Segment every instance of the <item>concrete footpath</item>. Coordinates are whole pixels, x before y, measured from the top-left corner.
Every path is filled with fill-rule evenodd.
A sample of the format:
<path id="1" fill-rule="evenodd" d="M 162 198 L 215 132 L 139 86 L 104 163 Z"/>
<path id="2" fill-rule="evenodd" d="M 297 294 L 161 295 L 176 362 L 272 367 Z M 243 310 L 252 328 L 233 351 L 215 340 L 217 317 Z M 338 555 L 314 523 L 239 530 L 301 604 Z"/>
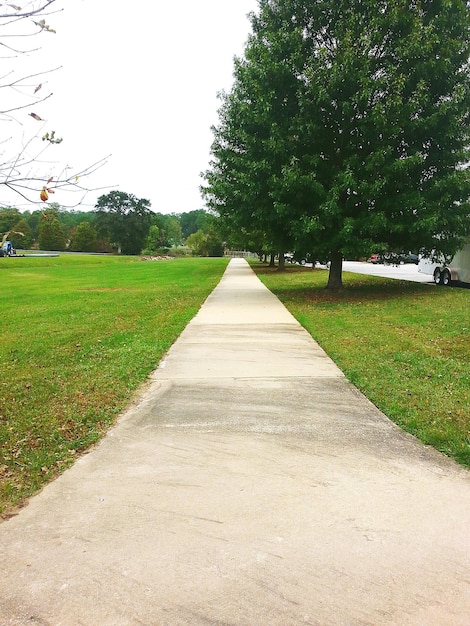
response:
<path id="1" fill-rule="evenodd" d="M 151 383 L 100 444 L 31 501 L 18 515 L 0 525 L 0 625 L 83 626 L 158 625 L 330 626 L 470 626 L 470 473 L 402 432 L 360 394 L 272 294 L 259 281 L 244 260 L 232 260 L 222 280 L 153 374 Z"/>

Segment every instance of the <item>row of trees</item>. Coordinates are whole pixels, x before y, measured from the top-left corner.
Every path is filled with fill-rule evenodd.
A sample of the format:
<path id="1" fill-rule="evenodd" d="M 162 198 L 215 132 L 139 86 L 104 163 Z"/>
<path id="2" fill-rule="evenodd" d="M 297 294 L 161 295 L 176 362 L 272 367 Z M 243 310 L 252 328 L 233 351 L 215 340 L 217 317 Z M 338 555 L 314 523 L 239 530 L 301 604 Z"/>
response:
<path id="1" fill-rule="evenodd" d="M 204 210 L 174 215 L 165 215 L 152 212 L 148 201 L 123 192 L 115 191 L 100 197 L 94 211 L 88 213 L 74 210 L 66 210 L 60 205 L 51 201 L 56 190 L 78 192 L 80 198 L 71 206 L 79 206 L 88 189 L 84 185 L 84 179 L 105 163 L 103 159 L 79 171 L 72 171 L 67 167 L 59 168 L 57 173 L 48 163 L 45 171 L 44 152 L 64 140 L 45 120 L 44 104 L 53 94 L 45 91 L 48 75 L 60 68 L 48 68 L 28 74 L 21 75 L 21 58 L 30 58 L 39 48 L 24 42 L 52 36 L 56 33 L 54 21 L 56 13 L 62 11 L 62 3 L 55 0 L 39 0 L 22 4 L 4 3 L 0 4 L 0 42 L 7 65 L 0 78 L 0 87 L 4 96 L 0 110 L 0 120 L 6 128 L 19 130 L 17 142 L 14 132 L 3 137 L 0 158 L 0 191 L 4 208 L 0 210 L 0 235 L 7 233 L 14 247 L 26 249 L 37 247 L 50 250 L 97 251 L 118 251 L 128 254 L 151 253 L 176 248 L 186 241 L 195 254 L 207 255 L 222 254 L 223 247 L 214 222 Z M 24 201 L 30 206 L 40 206 L 44 208 L 21 212 L 15 206 Z M 32 132 L 25 132 L 25 125 L 28 121 Z M 9 204 L 8 198 L 13 199 L 13 206 Z"/>
<path id="2" fill-rule="evenodd" d="M 219 255 L 223 253 L 223 246 L 213 218 L 203 209 L 180 214 L 164 214 L 151 212 L 149 201 L 121 191 L 113 191 L 99 198 L 94 211 L 87 212 L 63 209 L 58 204 L 50 204 L 46 209 L 21 212 L 14 208 L 0 208 L 0 233 L 10 232 L 9 238 L 15 248 L 28 249 L 35 247 L 45 250 L 65 250 L 87 252 L 119 252 L 125 254 L 144 254 L 164 253 L 186 244 L 194 254 L 206 256 Z"/>
<path id="3" fill-rule="evenodd" d="M 468 2 L 456 0 L 259 0 L 259 14 L 251 14 L 252 30 L 243 57 L 235 60 L 233 90 L 222 94 L 218 125 L 214 128 L 213 157 L 202 188 L 208 205 L 224 220 L 227 238 L 234 235 L 251 249 L 281 252 L 297 249 L 331 260 L 329 287 L 342 287 L 342 259 L 362 257 L 377 249 L 435 251 L 452 254 L 470 232 L 469 193 L 470 18 Z"/>
<path id="4" fill-rule="evenodd" d="M 184 243 L 196 254 L 204 256 L 219 256 L 223 254 L 223 248 L 215 219 L 202 209 L 180 214 L 165 215 L 151 212 L 149 201 L 118 191 L 111 192 L 98 198 L 95 214 L 96 218 L 95 223 L 98 235 L 107 239 L 120 252 L 127 254 L 138 254 L 143 250 L 146 254 L 173 249 L 175 250 Z"/>

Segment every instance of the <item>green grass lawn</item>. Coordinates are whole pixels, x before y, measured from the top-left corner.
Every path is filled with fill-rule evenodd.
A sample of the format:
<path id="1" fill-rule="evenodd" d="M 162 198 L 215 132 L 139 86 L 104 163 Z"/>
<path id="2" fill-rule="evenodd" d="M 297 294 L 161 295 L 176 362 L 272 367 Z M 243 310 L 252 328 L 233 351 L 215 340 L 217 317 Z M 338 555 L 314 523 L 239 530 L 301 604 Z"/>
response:
<path id="1" fill-rule="evenodd" d="M 6 514 L 50 479 L 72 463 L 76 455 L 98 440 L 119 413 L 128 403 L 133 393 L 151 372 L 219 281 L 229 260 L 223 259 L 181 259 L 170 261 L 143 261 L 135 257 L 114 257 L 83 255 L 62 255 L 56 258 L 0 258 L 1 364 L 0 420 L 0 514 Z"/>
<path id="2" fill-rule="evenodd" d="M 217 284 L 228 262 L 224 259 L 184 259 L 149 263 L 133 257 L 75 256 L 62 255 L 56 258 L 0 259 L 2 341 L 0 347 L 2 369 L 0 401 L 0 515 L 8 515 L 30 495 L 72 463 L 75 457 L 99 439 L 125 406 Z M 325 290 L 327 272 L 292 266 L 283 274 L 254 262 L 254 270 L 344 371 L 347 377 L 393 420 L 428 443 L 470 468 L 470 289 L 449 289 L 345 273 L 345 291 L 336 295 Z"/>
<path id="3" fill-rule="evenodd" d="M 293 266 L 281 273 L 258 263 L 252 263 L 253 268 L 268 288 L 276 294 L 291 312 L 341 368 L 349 380 L 365 393 L 384 413 L 406 430 L 470 468 L 470 289 L 440 288 L 430 285 L 345 273 L 343 292 L 333 293 L 325 290 L 327 271 Z"/>

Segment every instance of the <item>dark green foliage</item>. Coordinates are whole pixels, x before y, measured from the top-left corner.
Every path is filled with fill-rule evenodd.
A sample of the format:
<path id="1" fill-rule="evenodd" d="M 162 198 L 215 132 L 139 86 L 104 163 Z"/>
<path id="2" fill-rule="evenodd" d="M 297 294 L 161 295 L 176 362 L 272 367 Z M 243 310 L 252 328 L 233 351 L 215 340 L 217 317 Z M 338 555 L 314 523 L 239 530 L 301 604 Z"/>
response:
<path id="1" fill-rule="evenodd" d="M 61 212 L 59 205 L 55 204 L 51 204 L 48 208 L 42 211 L 38 229 L 39 231 L 38 243 L 40 249 L 44 250 L 61 251 L 65 250 L 67 241 L 65 229 L 63 227 L 59 219 L 59 216 Z"/>
<path id="2" fill-rule="evenodd" d="M 12 229 L 25 233 L 26 239 L 12 234 L 9 238 L 17 248 L 30 248 L 37 244 L 39 235 L 39 226 L 44 222 L 44 215 L 52 214 L 60 223 L 71 251 L 110 252 L 113 248 L 110 241 L 114 242 L 114 249 L 120 247 L 129 251 L 129 245 L 123 247 L 118 240 L 119 235 L 128 237 L 127 233 L 136 234 L 145 231 L 142 244 L 129 242 L 139 254 L 144 247 L 147 253 L 166 250 L 181 245 L 190 234 L 200 229 L 207 233 L 213 230 L 214 218 L 203 209 L 180 214 L 170 214 L 154 213 L 149 210 L 150 204 L 147 200 L 139 201 L 130 194 L 124 194 L 124 203 L 122 209 L 106 211 L 102 206 L 99 211 L 83 211 L 65 210 L 55 203 L 41 210 L 20 212 L 13 208 L 0 208 L 0 235 Z M 126 200 L 137 203 L 131 210 L 126 209 Z M 113 196 L 112 200 L 119 204 L 121 196 L 117 198 Z M 137 206 L 139 202 L 144 203 L 143 210 Z M 150 226 L 154 227 L 150 233 Z"/>
<path id="3" fill-rule="evenodd" d="M 180 222 L 182 237 L 185 239 L 190 235 L 200 230 L 204 231 L 208 216 L 208 214 L 205 210 L 201 209 L 181 214 L 180 217 Z"/>
<path id="4" fill-rule="evenodd" d="M 54 216 L 47 215 L 44 219 L 39 228 L 39 246 L 41 250 L 60 251 L 65 250 L 66 244 L 66 240 L 64 231 L 58 219 Z"/>
<path id="5" fill-rule="evenodd" d="M 39 234 L 39 226 L 42 220 L 42 211 L 37 210 L 31 213 L 26 211 L 22 214 L 31 229 L 31 233 L 33 242 L 37 242 Z"/>
<path id="6" fill-rule="evenodd" d="M 22 218 L 14 225 L 13 230 L 9 236 L 9 239 L 12 243 L 14 248 L 19 249 L 29 249 L 31 246 L 33 241 L 31 228 L 24 218 Z"/>
<path id="7" fill-rule="evenodd" d="M 89 252 L 98 252 L 98 241 L 96 229 L 87 221 L 84 221 L 79 224 L 74 233 L 70 245 L 70 250 L 74 251 Z"/>
<path id="8" fill-rule="evenodd" d="M 236 60 L 232 92 L 223 95 L 219 126 L 214 129 L 213 158 L 204 189 L 209 206 L 218 212 L 233 231 L 261 230 L 277 251 L 296 246 L 297 241 L 332 261 L 330 286 L 340 286 L 342 258 L 366 255 L 377 245 L 390 249 L 455 252 L 470 229 L 468 198 L 470 187 L 465 165 L 468 161 L 470 85 L 468 68 L 470 19 L 466 3 L 461 0 L 422 1 L 406 0 L 319 0 L 259 0 L 260 14 L 252 16 L 252 32 L 243 59 Z"/>
<path id="9" fill-rule="evenodd" d="M 19 222 L 23 215 L 16 209 L 12 208 L 2 208 L 0 211 L 0 235 L 8 231 L 13 229 L 15 225 Z"/>
<path id="10" fill-rule="evenodd" d="M 192 251 L 195 256 L 210 257 L 222 257 L 224 254 L 224 246 L 222 240 L 215 230 L 205 232 L 199 229 L 196 233 L 192 233 L 186 240 L 186 245 L 193 250 Z"/>
<path id="11" fill-rule="evenodd" d="M 171 247 L 178 246 L 182 243 L 182 235 L 180 221 L 180 216 L 175 214 L 171 214 L 153 213 L 152 217 L 148 240 L 146 243 L 146 247 L 149 252 L 154 251 L 168 251 Z"/>
<path id="12" fill-rule="evenodd" d="M 143 199 L 137 199 L 134 195 L 119 191 L 113 191 L 108 194 L 99 197 L 96 206 L 96 223 L 99 235 L 107 235 L 112 243 L 117 247 L 118 251 L 124 254 L 136 255 L 141 253 L 151 222 L 150 201 Z"/>

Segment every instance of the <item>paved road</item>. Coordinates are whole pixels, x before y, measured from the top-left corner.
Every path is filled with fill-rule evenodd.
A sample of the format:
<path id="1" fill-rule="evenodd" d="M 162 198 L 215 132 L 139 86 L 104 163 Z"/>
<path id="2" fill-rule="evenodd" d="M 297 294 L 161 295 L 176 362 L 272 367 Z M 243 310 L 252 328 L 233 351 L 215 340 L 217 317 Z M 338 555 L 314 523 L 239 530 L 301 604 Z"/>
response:
<path id="1" fill-rule="evenodd" d="M 403 433 L 350 385 L 334 364 L 269 291 L 265 289 L 243 260 L 232 260 L 223 279 L 169 353 L 141 395 L 99 445 L 32 500 L 19 515 L 0 525 L 0 624 L 55 626 L 201 625 L 290 626 L 305 624 L 320 626 L 469 626 L 470 618 L 470 473 Z"/>
<path id="2" fill-rule="evenodd" d="M 343 270 L 347 272 L 361 273 L 366 274 L 410 281 L 434 284 L 432 275 L 424 274 L 418 271 L 418 266 L 414 264 L 392 265 L 376 264 L 354 261 L 343 261 Z"/>
<path id="3" fill-rule="evenodd" d="M 378 264 L 356 261 L 343 261 L 343 271 L 368 275 L 372 275 L 401 280 L 405 280 L 415 282 L 434 284 L 433 276 L 418 271 L 418 266 L 414 264 L 392 265 Z M 327 267 L 318 263 L 316 267 L 325 268 Z M 306 267 L 311 267 L 311 264 L 307 262 Z"/>

